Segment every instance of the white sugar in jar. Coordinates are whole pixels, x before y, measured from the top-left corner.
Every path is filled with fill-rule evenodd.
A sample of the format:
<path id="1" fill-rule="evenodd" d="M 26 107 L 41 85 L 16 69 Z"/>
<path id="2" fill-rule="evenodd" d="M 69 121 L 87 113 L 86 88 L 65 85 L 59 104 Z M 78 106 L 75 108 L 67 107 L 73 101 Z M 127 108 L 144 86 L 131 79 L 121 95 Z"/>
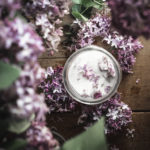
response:
<path id="1" fill-rule="evenodd" d="M 63 73 L 63 77 L 64 85 L 66 89 L 72 98 L 73 98 L 77 101 L 82 103 L 92 105 L 101 103 L 107 100 L 113 96 L 117 90 L 121 80 L 121 72 L 119 64 L 113 56 L 103 48 L 96 46 L 92 45 L 81 49 L 72 54 L 68 59 L 64 67 Z"/>

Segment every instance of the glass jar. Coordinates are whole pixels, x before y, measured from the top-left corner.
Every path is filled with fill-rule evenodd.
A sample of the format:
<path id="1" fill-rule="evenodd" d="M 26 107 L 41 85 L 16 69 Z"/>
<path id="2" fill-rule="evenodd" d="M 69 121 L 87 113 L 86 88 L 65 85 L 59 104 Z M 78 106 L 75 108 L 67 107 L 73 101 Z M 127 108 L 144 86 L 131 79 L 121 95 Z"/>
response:
<path id="1" fill-rule="evenodd" d="M 78 50 L 79 51 L 74 52 L 68 59 L 65 64 L 63 72 L 63 80 L 65 88 L 71 97 L 75 100 L 81 103 L 90 105 L 99 104 L 104 102 L 108 100 L 116 93 L 122 78 L 122 73 L 120 67 L 120 66 L 114 56 L 106 50 L 104 48 L 92 45 L 91 45 Z M 75 82 L 73 81 L 77 79 L 75 78 L 73 79 L 74 75 L 75 77 L 75 71 L 74 73 L 73 67 L 76 67 L 76 64 L 79 69 L 80 69 L 79 66 L 81 62 L 82 66 L 85 60 L 85 64 L 93 64 L 93 68 L 98 67 L 96 62 L 97 62 L 99 57 L 107 58 L 111 63 L 114 69 L 115 73 L 115 77 L 109 80 L 113 80 L 113 82 L 107 81 L 107 79 L 105 80 L 106 77 L 104 75 L 106 74 L 105 67 L 104 69 L 100 75 L 102 75 L 104 79 L 100 79 L 103 81 L 99 81 L 99 83 L 101 82 L 110 82 L 111 86 L 110 85 L 111 89 L 108 93 L 105 93 L 104 95 L 97 98 L 94 98 L 90 96 L 84 96 L 80 94 L 82 93 L 76 92 L 80 90 L 80 86 L 84 87 L 84 83 L 81 81 L 85 81 L 85 79 L 78 82 L 76 80 Z M 87 88 L 87 90 L 90 90 L 91 86 L 90 88 L 88 85 L 85 85 L 85 92 Z M 104 84 L 98 84 L 99 88 L 100 86 L 103 92 L 104 90 L 102 86 Z M 89 79 L 87 75 L 87 80 L 90 79 L 91 81 L 95 79 L 94 77 L 90 78 Z M 81 77 L 80 71 L 79 74 Z M 71 70 L 72 68 L 72 72 L 70 72 Z M 90 81 L 89 84 L 91 84 Z M 92 70 L 91 68 L 90 71 Z"/>

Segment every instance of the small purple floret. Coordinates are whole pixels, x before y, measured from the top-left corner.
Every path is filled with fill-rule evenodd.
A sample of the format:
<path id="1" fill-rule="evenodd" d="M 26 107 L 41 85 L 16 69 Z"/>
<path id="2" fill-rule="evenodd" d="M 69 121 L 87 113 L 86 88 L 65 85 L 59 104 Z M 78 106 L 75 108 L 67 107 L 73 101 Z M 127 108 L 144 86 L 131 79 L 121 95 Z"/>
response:
<path id="1" fill-rule="evenodd" d="M 95 93 L 94 93 L 93 97 L 95 98 L 93 99 L 97 99 L 101 97 L 102 97 L 102 95 L 100 91 Z"/>

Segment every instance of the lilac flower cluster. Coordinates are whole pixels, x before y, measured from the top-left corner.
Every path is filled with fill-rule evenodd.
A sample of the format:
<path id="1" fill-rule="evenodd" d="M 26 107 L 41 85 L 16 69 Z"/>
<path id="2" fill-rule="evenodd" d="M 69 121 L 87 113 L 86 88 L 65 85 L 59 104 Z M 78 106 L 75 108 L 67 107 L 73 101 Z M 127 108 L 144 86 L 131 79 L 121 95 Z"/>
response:
<path id="1" fill-rule="evenodd" d="M 103 40 L 105 42 L 111 46 L 115 53 L 123 71 L 126 72 L 131 73 L 132 71 L 132 67 L 134 64 L 136 59 L 134 55 L 136 53 L 143 47 L 139 41 L 134 39 L 130 36 L 123 36 L 121 35 L 113 29 L 111 27 L 111 19 L 108 17 L 103 15 L 97 14 L 96 15 L 96 16 L 92 18 L 88 21 L 84 23 L 80 22 L 82 21 L 76 20 L 72 25 L 72 29 L 75 34 L 74 33 L 70 43 L 66 46 L 71 50 L 76 50 L 85 46 L 90 45 L 95 41 L 94 37 L 101 37 Z"/>
<path id="2" fill-rule="evenodd" d="M 54 150 L 59 149 L 59 145 L 57 141 L 54 139 L 52 134 L 49 129 L 45 126 L 45 123 L 41 122 L 32 122 L 32 123 L 31 127 L 27 130 L 26 135 L 26 139 L 27 137 L 28 144 L 26 148 L 26 150 L 29 150 L 35 148 L 33 149 L 42 150 Z"/>
<path id="3" fill-rule="evenodd" d="M 111 99 L 104 103 L 100 105 L 94 106 L 93 107 L 85 106 L 83 104 L 82 111 L 82 115 L 79 117 L 78 124 L 81 124 L 87 127 L 88 126 L 89 126 L 92 124 L 104 115 L 105 117 L 106 115 L 106 126 L 105 133 L 107 134 L 114 133 L 119 130 L 120 130 L 124 127 L 127 126 L 128 123 L 132 122 L 132 117 L 131 119 L 132 112 L 130 108 L 124 103 L 120 100 L 120 94 L 118 93 L 116 93 Z"/>
<path id="4" fill-rule="evenodd" d="M 84 23 L 78 20 L 73 21 L 72 28 L 77 31 L 74 31 L 74 33 L 77 33 L 72 36 L 71 46 L 70 44 L 68 47 L 72 52 L 72 50 L 76 50 L 80 48 L 84 47 L 88 45 L 91 45 L 96 40 L 93 38 L 98 37 L 104 37 L 109 33 L 110 29 L 110 24 L 111 22 L 110 18 L 107 17 L 103 15 L 97 14 L 96 13 L 95 17 L 94 17 L 90 19 L 86 22 Z"/>
<path id="5" fill-rule="evenodd" d="M 149 4 L 150 6 L 150 1 L 148 0 L 137 0 L 139 1 L 131 0 L 108 0 L 108 4 L 111 9 L 112 18 L 112 22 L 115 27 L 122 33 L 124 34 L 131 35 L 134 37 L 141 35 L 145 36 L 146 38 L 150 38 L 150 23 L 149 25 L 150 19 L 150 9 Z"/>
<path id="6" fill-rule="evenodd" d="M 21 20 L 17 18 L 12 21 L 7 20 L 7 19 L 3 21 L 0 21 L 0 31 L 4 31 L 0 33 L 0 53 L 1 51 L 0 58 L 5 62 L 13 64 L 22 69 L 20 75 L 20 76 L 12 86 L 7 90 L 1 92 L 1 100 L 2 100 L 6 103 L 11 100 L 16 100 L 12 102 L 14 102 L 9 105 L 9 110 L 13 116 L 20 118 L 27 118 L 31 116 L 34 112 L 36 115 L 37 119 L 44 119 L 45 117 L 45 113 L 47 112 L 47 108 L 44 102 L 44 96 L 36 93 L 36 87 L 37 85 L 41 80 L 44 74 L 44 70 L 38 65 L 37 60 L 38 56 L 44 51 L 40 37 L 26 24 Z M 9 99 L 8 97 L 9 94 Z"/>
<path id="7" fill-rule="evenodd" d="M 0 112 L 8 115 L 4 115 L 0 114 L 1 119 L 12 120 L 17 124 L 19 119 L 29 121 L 29 122 L 33 121 L 29 129 L 25 132 L 28 145 L 23 149 L 33 149 L 35 148 L 41 150 L 52 150 L 58 146 L 58 141 L 54 140 L 52 135 L 49 129 L 45 125 L 44 120 L 45 122 L 45 114 L 48 110 L 47 106 L 45 103 L 44 94 L 37 94 L 37 87 L 43 78 L 46 71 L 40 67 L 38 63 L 38 57 L 41 53 L 45 51 L 41 38 L 37 35 L 35 31 L 31 28 L 29 24 L 28 24 L 20 18 L 14 18 L 15 11 L 21 6 L 18 0 L 5 0 L 7 1 L 2 0 L 0 3 L 0 34 L 0 58 L 3 62 L 8 63 L 20 68 L 20 74 L 17 80 L 7 89 L 0 91 L 1 103 L 1 110 L 5 110 Z M 3 11 L 6 11 L 8 9 L 10 14 L 3 17 Z M 3 137 L 7 142 L 7 134 Z M 17 136 L 21 137 L 24 135 L 19 135 Z M 10 124 L 13 122 L 9 122 Z"/>
<path id="8" fill-rule="evenodd" d="M 102 115 L 106 115 L 106 132 L 107 134 L 111 133 L 115 133 L 115 131 L 120 130 L 125 126 L 132 121 L 131 114 L 132 116 L 132 112 L 131 110 L 125 103 L 121 102 L 119 93 L 116 93 L 111 99 L 104 103 L 100 105 L 93 106 L 89 106 L 81 104 L 79 104 L 69 96 L 67 92 L 64 87 L 62 80 L 62 72 L 63 68 L 61 67 L 57 67 L 57 68 L 53 70 L 54 69 L 50 66 L 47 70 L 46 77 L 44 81 L 42 81 L 39 87 L 45 95 L 45 97 L 50 109 L 50 112 L 54 111 L 55 112 L 59 112 L 74 111 L 76 107 L 76 106 L 81 105 L 82 110 L 82 114 L 79 118 L 78 120 L 78 124 L 81 124 L 86 127 L 91 125 L 92 124 L 96 121 L 100 119 Z"/>
<path id="9" fill-rule="evenodd" d="M 50 68 L 47 68 L 46 77 L 45 75 L 45 80 L 43 80 L 39 86 L 39 87 L 45 95 L 45 99 L 47 104 L 49 108 L 49 112 L 54 112 L 52 111 L 59 112 L 66 112 L 71 111 L 75 109 L 76 103 L 69 95 L 65 89 L 62 78 L 62 72 L 63 68 L 61 67 L 57 67 L 54 71 L 52 67 L 48 67 Z"/>
<path id="10" fill-rule="evenodd" d="M 61 23 L 60 17 L 61 19 L 64 15 L 69 13 L 69 1 L 67 0 L 35 0 L 37 1 L 31 0 L 26 4 L 25 13 L 28 18 L 33 21 L 35 25 L 37 30 L 39 31 L 42 36 L 44 43 L 48 51 L 49 50 L 51 55 L 52 53 L 53 55 L 54 51 L 58 51 L 58 49 L 57 48 L 61 40 L 61 38 L 59 38 L 63 35 L 62 28 L 63 27 L 57 27 L 57 25 Z"/>
<path id="11" fill-rule="evenodd" d="M 123 71 L 128 73 L 132 73 L 132 67 L 136 61 L 136 57 L 133 55 L 139 52 L 139 50 L 143 48 L 142 44 L 137 40 L 134 39 L 130 36 L 123 36 L 118 33 L 119 32 L 113 31 L 112 32 L 108 34 L 108 35 L 104 37 L 103 41 L 104 41 L 108 44 L 109 44 L 116 49 L 112 51 L 117 55 L 117 60 L 118 60 Z"/>
<path id="12" fill-rule="evenodd" d="M 1 0 L 0 3 L 0 18 L 3 19 L 6 17 L 12 17 L 10 18 L 14 17 L 14 16 L 16 12 L 16 9 L 17 11 L 20 7 L 20 0 Z"/>
<path id="13" fill-rule="evenodd" d="M 30 26 L 20 19 L 18 18 L 17 18 L 12 21 L 10 21 L 7 19 L 3 21 L 0 21 L 0 31 L 4 31 L 2 32 L 0 32 L 0 46 L 4 49 L 3 52 L 0 57 L 3 58 L 7 58 L 7 56 L 10 62 L 11 60 L 9 59 L 10 57 L 10 50 L 16 51 L 15 52 L 11 54 L 11 57 L 13 57 L 12 63 L 18 64 L 20 62 L 28 62 L 28 61 L 33 63 L 37 61 L 38 56 L 43 52 L 44 52 L 44 46 L 43 48 L 41 39 Z"/>

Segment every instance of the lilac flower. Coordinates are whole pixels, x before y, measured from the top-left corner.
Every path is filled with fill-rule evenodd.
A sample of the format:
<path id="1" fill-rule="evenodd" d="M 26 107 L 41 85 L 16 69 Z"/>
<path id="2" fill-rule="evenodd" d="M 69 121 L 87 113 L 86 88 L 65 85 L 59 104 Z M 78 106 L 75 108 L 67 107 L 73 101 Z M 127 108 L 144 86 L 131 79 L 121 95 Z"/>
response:
<path id="1" fill-rule="evenodd" d="M 51 150 L 58 149 L 59 147 L 58 141 L 56 141 L 53 137 L 52 133 L 50 131 L 45 125 L 45 123 L 41 122 L 32 122 L 32 123 L 31 127 L 27 130 L 26 135 L 26 139 L 27 137 L 28 144 L 26 148 L 26 150 L 29 150 L 34 148 L 38 150 Z"/>
<path id="2" fill-rule="evenodd" d="M 117 56 L 117 58 L 120 64 L 123 71 L 128 73 L 132 73 L 132 67 L 134 64 L 136 60 L 134 54 L 138 53 L 141 48 L 143 48 L 142 44 L 137 40 L 134 39 L 130 36 L 123 36 L 121 35 L 113 29 L 111 27 L 111 22 L 109 17 L 103 15 L 97 14 L 96 15 L 96 16 L 90 19 L 85 23 L 83 23 L 77 20 L 72 24 L 71 29 L 73 33 L 72 38 L 69 42 L 71 43 L 67 43 L 66 41 L 66 46 L 71 50 L 76 50 L 85 46 L 93 44 L 95 40 L 95 37 L 101 37 L 103 42 L 105 42 L 111 46 L 113 50 L 113 51 Z"/>
<path id="3" fill-rule="evenodd" d="M 13 54 L 14 55 L 14 59 L 16 59 L 12 61 L 17 63 L 20 62 L 32 61 L 33 62 L 37 61 L 38 56 L 43 52 L 44 52 L 44 47 L 42 46 L 42 42 L 40 38 L 33 30 L 30 26 L 18 18 L 17 18 L 12 21 L 5 20 L 4 22 L 0 21 L 0 31 L 4 31 L 2 32 L 0 32 L 0 46 L 3 47 L 4 50 L 0 50 L 3 51 L 0 53 L 2 53 L 0 57 L 6 57 L 4 58 L 10 57 L 10 52 L 11 52 L 11 58 Z M 12 52 L 10 51 L 14 51 L 16 51 L 12 53 Z"/>
<path id="4" fill-rule="evenodd" d="M 11 17 L 14 17 L 16 10 L 18 10 L 20 7 L 20 0 L 1 0 L 0 3 L 0 18 L 3 19 L 9 16 L 9 17 L 13 18 Z"/>
<path id="5" fill-rule="evenodd" d="M 94 106 L 93 107 L 83 106 L 82 113 L 82 114 L 79 118 L 78 123 L 83 125 L 85 126 L 89 126 L 91 125 L 103 115 L 107 116 L 106 117 L 106 128 L 105 130 L 106 134 L 114 133 L 119 130 L 120 130 L 124 127 L 129 123 L 132 121 L 131 116 L 132 112 L 130 108 L 124 103 L 120 101 L 120 96 L 117 92 L 111 99 L 100 105 Z"/>
<path id="6" fill-rule="evenodd" d="M 54 112 L 52 111 L 59 112 L 66 112 L 71 111 L 75 109 L 76 102 L 70 97 L 65 88 L 63 84 L 62 76 L 62 72 L 63 68 L 61 67 L 59 67 L 53 70 L 52 67 L 49 67 L 47 70 L 46 77 L 44 81 L 42 81 L 39 87 L 45 95 L 45 99 L 47 103 L 49 108 L 49 112 Z"/>
<path id="7" fill-rule="evenodd" d="M 96 92 L 95 92 L 93 96 L 95 98 L 93 99 L 97 99 L 101 97 L 102 97 L 102 95 L 100 91 Z"/>
<path id="8" fill-rule="evenodd" d="M 28 65 L 25 65 L 22 71 L 20 76 L 16 82 L 14 84 L 12 88 L 16 89 L 15 94 L 16 92 L 16 105 L 10 105 L 10 111 L 13 116 L 25 118 L 29 118 L 33 113 L 36 114 L 36 119 L 39 120 L 45 120 L 45 114 L 48 110 L 46 105 L 44 101 L 44 95 L 42 94 L 40 95 L 35 92 L 37 86 L 41 80 L 43 76 L 44 72 L 44 70 L 40 68 L 38 64 L 34 64 L 33 68 Z"/>
<path id="9" fill-rule="evenodd" d="M 20 19 L 18 18 L 17 18 L 11 21 L 10 21 L 6 19 L 2 21 L 0 21 L 0 31 L 4 31 L 0 33 L 0 50 L 1 52 L 0 57 L 4 62 L 15 64 L 16 66 L 21 68 L 21 72 L 19 77 L 11 87 L 7 90 L 1 91 L 1 100 L 5 103 L 11 101 L 13 102 L 9 104 L 9 109 L 8 109 L 11 114 L 11 116 L 18 118 L 30 118 L 30 117 L 33 113 L 37 116 L 35 118 L 38 120 L 44 120 L 45 118 L 45 114 L 47 111 L 47 107 L 45 103 L 44 102 L 44 95 L 37 94 L 36 91 L 37 86 L 41 81 L 44 75 L 44 70 L 38 65 L 37 60 L 39 55 L 43 52 L 44 52 L 44 47 L 42 46 L 42 42 L 40 38 L 31 27 Z"/>
<path id="10" fill-rule="evenodd" d="M 127 131 L 126 136 L 129 138 L 134 138 L 135 129 L 131 129 L 127 128 Z"/>
<path id="11" fill-rule="evenodd" d="M 103 57 L 102 60 L 103 61 L 98 63 L 100 71 L 107 71 L 107 77 L 115 77 L 115 69 L 111 62 L 110 63 L 106 57 Z"/>
<path id="12" fill-rule="evenodd" d="M 120 34 L 116 32 L 116 31 L 111 33 L 111 36 L 105 36 L 104 41 L 105 41 L 109 44 L 111 44 L 111 46 L 116 48 L 118 50 L 113 50 L 113 51 L 117 56 L 117 58 L 123 71 L 128 73 L 132 73 L 132 67 L 136 61 L 136 59 L 134 55 L 134 54 L 138 53 L 141 48 L 143 48 L 142 44 L 137 40 L 133 39 L 131 36 L 127 37 L 128 36 L 123 36 L 119 35 Z"/>
<path id="13" fill-rule="evenodd" d="M 88 21 L 84 23 L 83 23 L 80 21 L 79 20 L 75 21 L 73 25 L 72 24 L 72 28 L 74 28 L 74 26 L 78 26 L 78 27 L 74 29 L 78 31 L 73 32 L 75 33 L 72 38 L 71 45 L 70 45 L 67 47 L 71 50 L 76 50 L 80 48 L 84 47 L 88 45 L 91 45 L 95 40 L 94 38 L 99 36 L 102 37 L 108 34 L 108 33 L 110 29 L 110 18 L 108 18 L 108 17 L 97 14 L 96 15 L 96 16 L 92 18 Z"/>
<path id="14" fill-rule="evenodd" d="M 124 34 L 131 35 L 134 37 L 136 37 L 142 35 L 149 39 L 150 36 L 150 24 L 149 26 L 150 18 L 150 7 L 149 9 L 150 1 L 148 0 L 144 0 L 146 1 L 140 0 L 136 1 L 132 0 L 108 0 L 108 4 L 111 9 L 112 19 L 112 23 L 120 32 Z"/>
<path id="15" fill-rule="evenodd" d="M 137 85 L 140 81 L 139 77 L 136 81 L 136 83 Z"/>
<path id="16" fill-rule="evenodd" d="M 19 119 L 31 121 L 31 117 L 34 120 L 30 128 L 25 132 L 28 143 L 27 147 L 23 148 L 28 150 L 33 149 L 45 150 L 54 149 L 59 143 L 55 140 L 54 140 L 51 133 L 44 123 L 39 122 L 41 121 L 45 121 L 45 115 L 48 110 L 47 106 L 45 103 L 44 94 L 37 94 L 37 87 L 43 78 L 45 74 L 45 70 L 40 67 L 37 61 L 39 55 L 45 50 L 42 42 L 40 37 L 36 33 L 30 26 L 30 25 L 23 21 L 19 18 L 12 18 L 10 19 L 5 17 L 14 17 L 15 11 L 20 6 L 18 0 L 5 0 L 7 1 L 2 0 L 0 3 L 0 36 L 0 59 L 6 63 L 9 63 L 19 68 L 20 68 L 20 74 L 18 78 L 9 88 L 4 90 L 0 90 L 1 100 L 1 119 L 12 120 L 17 123 L 18 118 Z M 8 10 L 7 9 L 11 12 L 7 15 L 3 16 L 3 12 Z M 2 139 L 7 139 L 7 134 L 4 134 L 4 138 L 3 136 Z M 12 136 L 10 131 L 10 137 Z"/>
<path id="17" fill-rule="evenodd" d="M 46 0 L 35 0 L 37 1 L 31 0 L 31 2 L 28 2 L 24 10 L 25 13 L 27 18 L 29 18 L 29 20 L 33 20 L 37 30 L 39 31 L 42 36 L 44 43 L 48 51 L 50 51 L 50 54 L 53 54 L 54 52 L 59 50 L 57 48 L 60 43 L 61 39 L 60 37 L 63 35 L 63 32 L 61 27 L 56 27 L 58 23 L 59 25 L 61 22 L 60 18 L 64 17 L 64 15 L 69 13 L 69 4 L 70 4 L 68 0 L 50 0 L 52 1 Z"/>

